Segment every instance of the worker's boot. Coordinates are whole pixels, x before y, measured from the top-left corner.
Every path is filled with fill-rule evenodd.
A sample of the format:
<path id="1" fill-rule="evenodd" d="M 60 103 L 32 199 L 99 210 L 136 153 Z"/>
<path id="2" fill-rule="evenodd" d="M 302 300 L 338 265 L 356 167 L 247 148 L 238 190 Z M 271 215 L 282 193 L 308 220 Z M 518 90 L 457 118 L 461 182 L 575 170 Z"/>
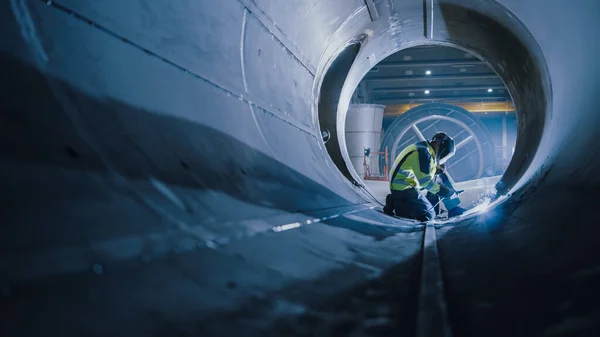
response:
<path id="1" fill-rule="evenodd" d="M 459 206 L 456 206 L 448 211 L 448 217 L 450 218 L 459 216 L 466 212 L 467 210 Z"/>
<path id="2" fill-rule="evenodd" d="M 393 216 L 394 214 L 394 209 L 393 205 L 394 201 L 391 194 L 389 194 L 386 196 L 386 200 L 385 205 L 383 208 L 383 212 L 388 215 Z"/>

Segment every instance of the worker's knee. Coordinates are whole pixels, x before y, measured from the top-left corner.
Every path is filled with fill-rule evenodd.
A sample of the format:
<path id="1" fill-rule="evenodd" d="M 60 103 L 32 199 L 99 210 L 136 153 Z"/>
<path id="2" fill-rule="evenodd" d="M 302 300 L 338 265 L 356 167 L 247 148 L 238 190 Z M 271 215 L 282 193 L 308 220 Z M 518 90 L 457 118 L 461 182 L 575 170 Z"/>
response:
<path id="1" fill-rule="evenodd" d="M 385 201 L 386 206 L 389 205 L 393 205 L 394 201 L 394 197 L 393 199 L 392 194 L 387 194 Z"/>
<path id="2" fill-rule="evenodd" d="M 414 190 L 401 191 L 403 192 L 393 191 L 391 195 L 387 195 L 386 200 L 386 204 L 384 208 L 384 213 L 386 209 L 393 208 L 397 216 L 406 218 L 415 219 L 419 221 L 428 221 L 433 219 L 437 216 L 433 206 L 421 195 Z"/>

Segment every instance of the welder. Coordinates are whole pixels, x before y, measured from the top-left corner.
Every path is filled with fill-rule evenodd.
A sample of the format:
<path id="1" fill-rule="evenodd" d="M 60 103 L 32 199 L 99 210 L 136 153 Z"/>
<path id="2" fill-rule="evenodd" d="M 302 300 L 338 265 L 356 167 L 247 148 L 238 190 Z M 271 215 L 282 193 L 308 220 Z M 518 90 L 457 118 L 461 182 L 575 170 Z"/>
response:
<path id="1" fill-rule="evenodd" d="M 453 217 L 463 214 L 466 210 L 459 206 L 460 200 L 458 196 L 460 192 L 455 190 L 450 181 L 444 172 L 445 164 L 455 153 L 455 141 L 445 133 L 439 132 L 434 135 L 430 141 L 424 141 L 410 145 L 400 152 L 395 160 L 390 177 L 390 187 L 391 193 L 387 195 L 383 213 L 402 217 L 414 219 L 421 221 L 428 221 L 434 219 L 440 210 L 439 205 L 442 201 L 448 212 L 448 217 Z M 428 194 L 424 195 L 419 190 L 426 190 Z"/>

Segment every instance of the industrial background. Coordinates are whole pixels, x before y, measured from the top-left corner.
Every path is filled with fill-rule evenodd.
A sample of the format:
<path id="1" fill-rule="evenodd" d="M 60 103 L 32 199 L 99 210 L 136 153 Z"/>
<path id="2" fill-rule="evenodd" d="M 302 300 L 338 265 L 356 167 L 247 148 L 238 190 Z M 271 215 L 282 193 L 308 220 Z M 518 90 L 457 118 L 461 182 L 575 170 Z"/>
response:
<path id="1" fill-rule="evenodd" d="M 485 197 L 507 168 L 515 148 L 517 131 L 517 118 L 512 100 L 500 77 L 486 64 L 470 53 L 454 48 L 439 46 L 425 46 L 406 49 L 389 56 L 375 65 L 360 82 L 352 97 L 345 124 L 346 143 L 353 167 L 377 199 L 383 203 L 389 191 L 388 176 L 397 155 L 406 146 L 431 137 L 435 132 L 442 131 L 453 137 L 457 145 L 457 154 L 448 162 L 447 169 L 448 176 L 465 191 L 461 204 L 465 207 L 471 207 Z"/>
<path id="2" fill-rule="evenodd" d="M 600 228 L 594 217 L 600 185 L 599 102 L 600 2 L 593 0 L 567 1 L 529 0 L 209 0 L 155 1 L 0 0 L 0 336 L 6 336 L 477 336 L 600 336 L 600 245 Z M 401 113 L 410 124 L 395 124 L 418 138 L 430 116 L 448 116 L 463 123 L 464 110 L 473 112 L 473 135 L 484 123 L 497 146 L 499 123 L 506 117 L 507 132 L 515 132 L 509 97 L 517 114 L 514 153 L 493 186 L 499 197 L 476 213 L 448 221 L 421 223 L 386 216 L 354 166 L 346 125 L 355 104 L 388 105 L 387 115 Z M 431 50 L 422 46 L 457 47 L 461 52 L 436 57 L 461 67 L 431 65 L 432 75 L 422 74 L 424 68 L 383 65 L 425 61 Z M 488 143 L 466 132 L 459 138 L 466 149 L 494 152 Z M 458 109 L 446 106 L 458 97 L 470 97 L 490 113 L 479 113 L 462 101 Z M 485 175 L 490 163 L 473 154 L 478 173 Z M 388 126 L 382 108 L 380 125 Z M 410 85 L 405 77 L 420 78 Z M 377 76 L 399 77 L 390 81 Z"/>
<path id="3" fill-rule="evenodd" d="M 516 142 L 516 116 L 510 95 L 501 79 L 490 67 L 470 53 L 450 47 L 430 46 L 406 49 L 390 56 L 376 65 L 359 84 L 352 102 L 356 104 L 365 103 L 385 105 L 382 128 L 384 132 L 395 119 L 411 109 L 426 103 L 444 103 L 458 106 L 473 114 L 484 123 L 495 146 L 494 155 L 498 160 L 495 171 L 500 175 L 507 167 Z"/>

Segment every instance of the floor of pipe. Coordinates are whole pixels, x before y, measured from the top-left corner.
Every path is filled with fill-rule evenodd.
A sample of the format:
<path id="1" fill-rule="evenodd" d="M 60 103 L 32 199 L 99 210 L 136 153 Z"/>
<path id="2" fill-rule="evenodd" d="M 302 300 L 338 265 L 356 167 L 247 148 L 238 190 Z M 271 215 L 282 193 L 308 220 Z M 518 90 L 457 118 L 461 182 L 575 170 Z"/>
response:
<path id="1" fill-rule="evenodd" d="M 242 240 L 214 249 L 202 249 L 192 253 L 176 254 L 141 265 L 108 269 L 100 275 L 90 272 L 82 275 L 48 277 L 14 283 L 3 289 L 4 299 L 0 303 L 3 329 L 11 336 L 29 336 L 51 331 L 69 335 L 169 335 L 237 336 L 241 331 L 248 336 L 287 336 L 342 335 L 369 336 L 414 335 L 421 261 L 422 229 L 409 230 L 372 209 L 290 230 Z M 595 200 L 565 202 L 565 193 L 588 195 L 588 189 L 562 190 L 555 187 L 537 191 L 548 197 L 542 200 L 525 195 L 482 217 L 437 230 L 437 234 L 450 327 L 456 336 L 589 336 L 600 332 L 597 283 L 600 279 L 600 265 L 596 258 L 600 252 L 594 240 L 600 233 L 588 210 L 595 208 Z M 260 252 L 277 252 L 280 258 L 270 258 Z M 513 210 L 512 215 L 503 214 L 503 210 Z"/>

